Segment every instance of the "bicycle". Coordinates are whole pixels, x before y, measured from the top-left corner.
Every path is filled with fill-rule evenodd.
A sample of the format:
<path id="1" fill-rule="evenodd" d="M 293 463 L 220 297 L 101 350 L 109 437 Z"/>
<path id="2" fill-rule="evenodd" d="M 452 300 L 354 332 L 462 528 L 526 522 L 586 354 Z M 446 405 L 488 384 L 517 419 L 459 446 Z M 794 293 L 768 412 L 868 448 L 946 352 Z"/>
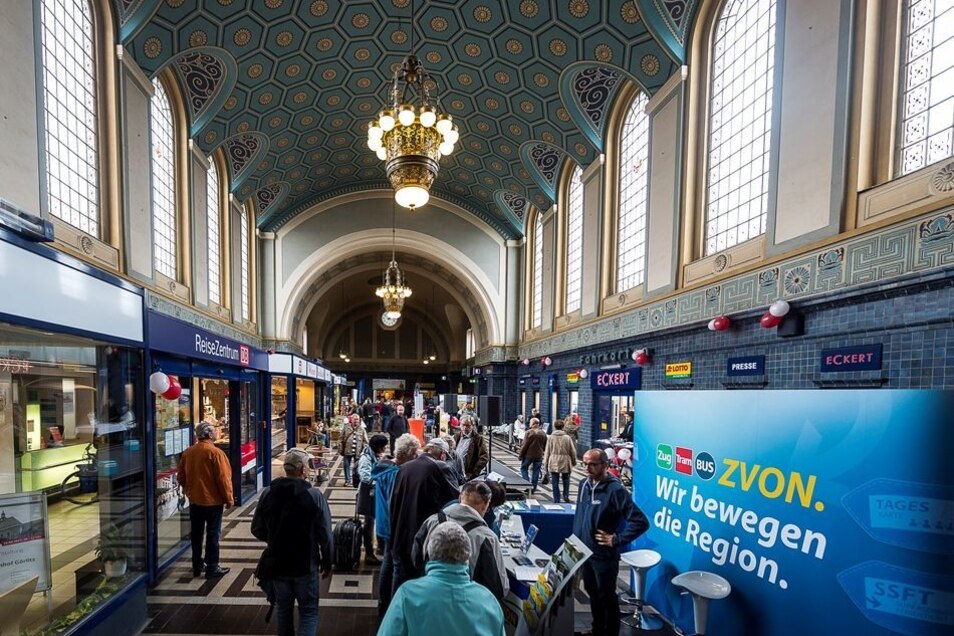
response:
<path id="1" fill-rule="evenodd" d="M 84 451 L 83 461 L 76 464 L 77 469 L 64 478 L 61 484 L 60 493 L 63 499 L 78 505 L 89 505 L 98 501 L 98 485 L 99 473 L 96 458 L 95 448 L 91 442 Z"/>

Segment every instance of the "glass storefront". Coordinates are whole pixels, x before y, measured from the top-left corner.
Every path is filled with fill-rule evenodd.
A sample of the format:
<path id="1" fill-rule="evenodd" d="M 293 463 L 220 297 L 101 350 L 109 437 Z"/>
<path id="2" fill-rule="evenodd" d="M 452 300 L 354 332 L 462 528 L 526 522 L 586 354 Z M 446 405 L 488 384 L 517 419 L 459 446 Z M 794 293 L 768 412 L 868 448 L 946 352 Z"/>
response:
<path id="1" fill-rule="evenodd" d="M 296 408 L 294 420 L 296 424 L 296 444 L 308 444 L 317 413 L 317 401 L 316 382 L 306 379 L 296 378 Z"/>
<path id="2" fill-rule="evenodd" d="M 271 425 L 270 429 L 271 443 L 271 453 L 273 458 L 278 456 L 285 452 L 287 443 L 287 432 L 286 428 L 288 404 L 288 394 L 287 390 L 288 380 L 285 376 L 273 376 L 271 383 Z"/>
<path id="3" fill-rule="evenodd" d="M 156 438 L 156 498 L 157 546 L 159 563 L 163 564 L 169 557 L 174 555 L 181 542 L 188 539 L 190 529 L 188 513 L 188 500 L 178 482 L 177 473 L 182 453 L 193 441 L 192 379 L 182 376 L 177 377 L 183 390 L 177 400 L 167 400 L 160 395 L 154 395 Z"/>
<path id="4" fill-rule="evenodd" d="M 257 490 L 257 459 L 258 385 L 257 378 L 237 383 L 239 388 L 239 410 L 240 452 L 240 466 L 241 476 L 240 481 L 243 501 Z"/>
<path id="5" fill-rule="evenodd" d="M 119 593 L 146 568 L 144 451 L 143 354 L 141 349 L 0 323 L 0 594 L 38 576 L 36 589 L 20 624 L 26 634 L 39 633 L 55 621 L 81 620 L 105 600 Z M 98 548 L 103 556 L 116 556 L 106 564 L 95 555 Z"/>

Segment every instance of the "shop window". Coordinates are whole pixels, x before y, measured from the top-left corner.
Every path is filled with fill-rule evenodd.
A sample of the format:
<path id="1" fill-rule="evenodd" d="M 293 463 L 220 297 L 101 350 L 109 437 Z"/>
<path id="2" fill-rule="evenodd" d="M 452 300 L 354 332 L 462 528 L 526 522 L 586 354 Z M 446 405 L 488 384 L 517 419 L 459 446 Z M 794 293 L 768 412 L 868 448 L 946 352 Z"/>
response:
<path id="1" fill-rule="evenodd" d="M 715 26 L 713 39 L 709 110 L 706 204 L 705 217 L 705 255 L 708 256 L 763 234 L 766 229 L 775 71 L 776 0 L 728 0 L 724 5 Z"/>
<path id="2" fill-rule="evenodd" d="M 43 594 L 33 595 L 20 627 L 31 634 L 45 629 L 55 621 L 69 627 L 73 609 L 87 601 L 92 607 L 124 590 L 145 568 L 144 411 L 138 400 L 143 393 L 142 351 L 98 341 L 0 324 L 0 520 L 0 594 L 36 575 L 40 576 L 39 590 L 48 590 L 54 600 L 52 615 Z M 94 552 L 97 545 L 110 548 L 127 569 L 113 578 L 104 578 Z"/>
<path id="3" fill-rule="evenodd" d="M 243 501 L 257 489 L 257 464 L 258 454 L 256 428 L 256 424 L 258 420 L 258 382 L 253 380 L 239 382 L 239 421 L 241 443 L 240 456 L 241 487 Z"/>
<path id="4" fill-rule="evenodd" d="M 271 384 L 271 426 L 270 430 L 271 440 L 271 456 L 276 457 L 285 451 L 287 440 L 287 432 L 286 427 L 288 402 L 287 395 L 287 379 L 283 377 L 273 377 Z"/>
<path id="5" fill-rule="evenodd" d="M 646 237 L 646 220 L 648 204 L 649 118 L 645 111 L 649 97 L 640 90 L 633 100 L 623 125 L 620 141 L 619 168 L 619 198 L 617 228 L 617 266 L 616 291 L 621 292 L 643 284 L 645 265 Z"/>
<path id="6" fill-rule="evenodd" d="M 905 0 L 904 5 L 904 23 L 901 72 L 901 89 L 898 176 L 905 175 L 954 155 L 954 38 L 954 3 L 941 0 Z"/>
<path id="7" fill-rule="evenodd" d="M 221 215 L 219 190 L 220 186 L 217 167 L 214 160 L 210 160 L 210 164 L 207 173 L 207 186 L 208 260 L 209 299 L 212 303 L 221 304 L 221 283 L 220 279 L 221 263 L 220 240 L 220 227 Z"/>
<path id="8" fill-rule="evenodd" d="M 42 49 L 43 115 L 47 203 L 50 214 L 88 234 L 99 237 L 99 180 L 97 106 L 95 64 L 94 19 L 90 0 L 42 0 L 40 12 Z"/>
<path id="9" fill-rule="evenodd" d="M 582 170 L 579 166 L 575 166 L 569 183 L 566 200 L 566 269 L 565 276 L 566 294 L 565 313 L 569 314 L 580 309 L 582 294 L 582 250 L 583 228 L 583 193 Z"/>
<path id="10" fill-rule="evenodd" d="M 151 141 L 152 145 L 152 170 L 154 265 L 156 271 L 175 281 L 177 273 L 177 234 L 175 192 L 176 185 L 175 174 L 175 154 L 174 121 L 170 102 L 162 82 L 156 77 L 152 82 L 155 91 L 150 103 Z"/>
<path id="11" fill-rule="evenodd" d="M 176 552 L 181 543 L 189 538 L 190 526 L 188 512 L 188 500 L 178 481 L 178 468 L 182 453 L 193 443 L 192 386 L 191 379 L 183 376 L 177 378 L 182 389 L 179 398 L 170 401 L 157 394 L 153 396 L 156 433 L 156 527 L 158 558 L 160 565 Z"/>

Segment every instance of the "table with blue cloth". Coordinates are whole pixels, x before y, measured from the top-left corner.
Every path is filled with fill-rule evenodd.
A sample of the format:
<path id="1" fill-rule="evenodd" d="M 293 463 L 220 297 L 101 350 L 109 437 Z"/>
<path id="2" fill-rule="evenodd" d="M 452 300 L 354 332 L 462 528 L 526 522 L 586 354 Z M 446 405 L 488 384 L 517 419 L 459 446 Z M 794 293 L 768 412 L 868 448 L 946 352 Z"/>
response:
<path id="1" fill-rule="evenodd" d="M 520 515 L 524 529 L 528 528 L 532 524 L 539 528 L 534 544 L 546 552 L 552 554 L 560 547 L 566 538 L 573 534 L 573 523 L 575 512 L 575 504 L 543 504 L 528 510 L 515 509 L 514 513 Z M 543 506 L 556 506 L 560 509 L 548 509 Z"/>

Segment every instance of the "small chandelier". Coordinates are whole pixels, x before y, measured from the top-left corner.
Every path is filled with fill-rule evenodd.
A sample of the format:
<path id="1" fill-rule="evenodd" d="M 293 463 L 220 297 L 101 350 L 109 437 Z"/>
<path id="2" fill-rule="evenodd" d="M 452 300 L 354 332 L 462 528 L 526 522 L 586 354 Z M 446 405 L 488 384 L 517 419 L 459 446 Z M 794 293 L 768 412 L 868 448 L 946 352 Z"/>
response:
<path id="1" fill-rule="evenodd" d="M 403 275 L 397 264 L 395 257 L 395 239 L 394 210 L 392 206 L 392 257 L 388 267 L 383 274 L 383 282 L 375 291 L 376 296 L 382 299 L 384 307 L 384 314 L 386 318 L 393 320 L 399 319 L 406 299 L 412 295 L 412 289 L 405 284 Z"/>
<path id="2" fill-rule="evenodd" d="M 368 146 L 385 164 L 387 176 L 395 192 L 395 200 L 400 206 L 412 209 L 425 205 L 429 199 L 429 190 L 439 170 L 438 163 L 442 156 L 451 155 L 459 138 L 459 132 L 450 115 L 440 111 L 439 96 L 430 94 L 429 84 L 434 83 L 436 93 L 436 83 L 413 53 L 413 27 L 411 27 L 411 51 L 395 71 L 388 90 L 390 101 L 368 125 Z"/>

